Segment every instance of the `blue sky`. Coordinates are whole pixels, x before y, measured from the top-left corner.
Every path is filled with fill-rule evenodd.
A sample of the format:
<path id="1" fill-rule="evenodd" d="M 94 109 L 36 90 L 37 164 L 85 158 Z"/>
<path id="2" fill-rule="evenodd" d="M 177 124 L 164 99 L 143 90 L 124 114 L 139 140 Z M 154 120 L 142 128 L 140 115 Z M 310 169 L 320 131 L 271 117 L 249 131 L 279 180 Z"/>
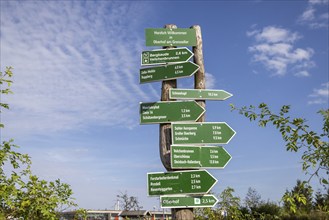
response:
<path id="1" fill-rule="evenodd" d="M 206 101 L 206 122 L 227 122 L 237 133 L 230 143 L 224 147 L 234 157 L 224 170 L 208 170 L 219 180 L 212 192 L 218 194 L 229 185 L 243 200 L 249 187 L 255 188 L 265 200 L 279 201 L 285 190 L 293 187 L 298 179 L 307 179 L 301 171 L 300 154 L 287 152 L 279 134 L 274 128 L 261 128 L 236 113 L 230 113 L 230 103 L 240 106 L 266 102 L 274 110 L 279 110 L 282 105 L 288 104 L 292 106 L 291 114 L 296 117 L 305 117 L 313 130 L 321 131 L 321 118 L 316 112 L 322 108 L 328 108 L 328 0 L 294 1 L 261 1 L 1 1 L 1 72 L 8 66 L 14 66 L 14 94 L 1 99 L 10 104 L 11 110 L 2 112 L 2 121 L 6 126 L 1 135 L 2 140 L 14 138 L 21 151 L 30 155 L 33 161 L 33 171 L 45 179 L 52 180 L 58 178 L 70 184 L 80 207 L 95 209 L 114 208 L 117 194 L 126 191 L 131 195 L 137 196 L 144 208 L 151 209 L 159 204 L 157 198 L 147 198 L 146 172 L 164 172 L 159 156 L 158 125 L 139 125 L 139 102 L 150 102 L 160 100 L 161 82 L 139 84 L 140 55 L 142 51 L 160 48 L 145 46 L 144 28 L 160 28 L 167 24 L 175 24 L 181 28 L 188 28 L 196 24 L 201 25 L 207 88 L 226 90 L 234 95 L 226 101 Z M 178 79 L 178 88 L 193 88 L 193 78 Z"/>

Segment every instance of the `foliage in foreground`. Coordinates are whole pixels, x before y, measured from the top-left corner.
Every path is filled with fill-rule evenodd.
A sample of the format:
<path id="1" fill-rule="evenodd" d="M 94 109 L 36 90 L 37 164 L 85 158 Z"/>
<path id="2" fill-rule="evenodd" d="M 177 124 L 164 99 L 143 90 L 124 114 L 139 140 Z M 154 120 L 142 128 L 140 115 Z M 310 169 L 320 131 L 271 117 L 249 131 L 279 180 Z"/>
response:
<path id="1" fill-rule="evenodd" d="M 219 196 L 219 202 L 215 208 L 204 208 L 195 209 L 195 220 L 201 220 L 205 219 L 212 220 L 286 220 L 329 220 L 329 189 L 324 193 L 317 191 L 314 198 L 312 193 L 310 194 L 308 198 L 310 202 L 305 203 L 297 203 L 296 212 L 292 212 L 288 204 L 285 201 L 282 206 L 270 201 L 263 201 L 255 189 L 249 188 L 248 192 L 243 203 L 242 203 L 240 198 L 234 195 L 234 188 L 227 187 Z M 312 190 L 309 186 L 301 185 L 302 182 L 298 180 L 296 185 L 290 192 L 297 190 L 297 188 L 301 188 L 302 191 L 307 191 L 312 192 Z"/>
<path id="2" fill-rule="evenodd" d="M 31 168 L 32 161 L 29 155 L 20 153 L 17 150 L 18 146 L 14 144 L 13 139 L 0 143 L 0 219 L 11 219 L 48 220 L 59 219 L 58 212 L 70 206 L 76 206 L 71 197 L 73 193 L 68 184 L 63 183 L 58 179 L 54 181 L 48 181 L 40 179 L 40 178 L 32 173 Z M 13 75 L 12 68 L 7 67 L 4 74 L 0 72 L 0 77 L 1 95 L 11 93 L 10 86 L 12 82 L 10 79 Z M 4 103 L 0 103 L 1 108 L 9 109 L 9 105 Z M 4 128 L 4 125 L 0 123 L 0 128 Z"/>
<path id="3" fill-rule="evenodd" d="M 287 151 L 296 152 L 302 152 L 301 161 L 302 159 L 302 171 L 307 175 L 309 175 L 309 179 L 303 182 L 304 186 L 308 185 L 313 177 L 317 177 L 320 183 L 323 187 L 327 188 L 329 183 L 329 109 L 322 109 L 318 111 L 323 120 L 322 132 L 318 133 L 310 129 L 306 119 L 300 118 L 292 118 L 289 116 L 290 106 L 286 105 L 282 106 L 278 114 L 271 111 L 267 104 L 261 103 L 257 108 L 253 106 L 238 108 L 231 104 L 231 111 L 237 111 L 242 115 L 246 117 L 251 121 L 258 121 L 258 125 L 265 128 L 268 124 L 272 124 L 280 133 L 285 143 L 286 149 Z M 297 207 L 297 203 L 307 203 L 305 192 L 299 191 L 298 190 L 291 193 L 286 193 L 283 199 L 287 204 L 288 202 L 291 211 L 296 213 Z"/>

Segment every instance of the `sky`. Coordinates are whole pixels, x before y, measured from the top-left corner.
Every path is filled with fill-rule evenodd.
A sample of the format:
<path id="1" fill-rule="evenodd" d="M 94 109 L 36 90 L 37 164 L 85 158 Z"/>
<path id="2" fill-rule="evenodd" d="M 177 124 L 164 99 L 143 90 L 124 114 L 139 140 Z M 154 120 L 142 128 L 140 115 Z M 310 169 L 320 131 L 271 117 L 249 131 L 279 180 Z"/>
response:
<path id="1" fill-rule="evenodd" d="M 277 113 L 282 105 L 291 105 L 291 116 L 306 118 L 311 129 L 321 133 L 322 119 L 316 111 L 328 108 L 328 90 L 329 86 L 328 71 L 328 0 L 290 1 L 79 1 L 11 1 L 1 0 L 0 51 L 1 71 L 12 65 L 14 74 L 12 89 L 14 94 L 1 97 L 2 101 L 10 104 L 10 110 L 1 111 L 1 119 L 5 126 L 1 133 L 1 141 L 13 138 L 20 147 L 19 151 L 30 155 L 33 162 L 32 169 L 34 173 L 47 180 L 60 179 L 70 185 L 74 192 L 73 196 L 80 207 L 88 209 L 114 209 L 118 194 L 126 192 L 130 195 L 137 196 L 144 209 L 159 209 L 159 197 L 148 197 L 146 175 L 150 172 L 166 172 L 159 158 L 159 124 L 139 125 L 139 103 L 160 101 L 161 82 L 139 84 L 140 59 L 142 51 L 160 49 L 159 47 L 145 47 L 145 28 L 162 28 L 166 24 L 174 24 L 181 28 L 188 28 L 194 25 L 200 25 L 202 33 L 204 62 L 206 74 L 206 88 L 224 90 L 234 95 L 225 101 L 206 101 L 206 122 L 227 122 L 237 133 L 225 148 L 233 158 L 224 169 L 211 169 L 207 170 L 219 180 L 212 191 L 216 196 L 227 187 L 232 187 L 243 201 L 249 187 L 256 189 L 263 199 L 278 202 L 286 190 L 295 186 L 297 179 L 308 179 L 301 170 L 301 153 L 287 152 L 279 132 L 271 126 L 261 128 L 236 112 L 230 112 L 230 102 L 239 107 L 266 103 Z M 178 79 L 178 88 L 193 88 L 193 77 Z M 318 187 L 314 180 L 314 190 Z"/>

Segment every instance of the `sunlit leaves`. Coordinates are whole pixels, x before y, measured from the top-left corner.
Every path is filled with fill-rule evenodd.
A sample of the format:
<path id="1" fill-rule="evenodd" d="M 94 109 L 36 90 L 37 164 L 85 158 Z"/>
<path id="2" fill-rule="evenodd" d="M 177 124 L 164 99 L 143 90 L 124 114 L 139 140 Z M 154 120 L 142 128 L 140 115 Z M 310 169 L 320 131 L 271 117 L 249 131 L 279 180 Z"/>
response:
<path id="1" fill-rule="evenodd" d="M 309 125 L 306 124 L 306 120 L 302 118 L 291 118 L 287 115 L 290 110 L 290 106 L 286 105 L 282 106 L 278 114 L 273 113 L 265 103 L 260 103 L 257 108 L 251 105 L 249 107 L 243 106 L 245 107 L 238 108 L 231 104 L 231 111 L 238 111 L 242 115 L 246 117 L 251 121 L 258 121 L 258 125 L 261 127 L 266 127 L 269 122 L 281 133 L 282 138 L 286 143 L 286 150 L 289 151 L 296 152 L 303 148 L 302 161 L 302 170 L 306 173 L 311 175 L 311 177 L 315 176 L 319 176 L 322 184 L 327 184 L 327 181 L 322 178 L 319 174 L 321 170 L 328 171 L 329 167 L 328 133 L 329 129 L 329 109 L 325 110 L 321 110 L 318 112 L 323 118 L 324 125 L 322 129 L 323 133 L 319 134 L 309 129 Z"/>
<path id="2" fill-rule="evenodd" d="M 329 181 L 328 182 L 329 170 L 329 145 L 328 141 L 329 125 L 329 109 L 323 109 L 317 112 L 323 117 L 323 122 L 322 133 L 319 134 L 313 130 L 310 130 L 309 126 L 304 118 L 291 118 L 288 116 L 290 109 L 289 105 L 282 106 L 278 114 L 273 113 L 265 103 L 261 103 L 257 108 L 251 105 L 249 107 L 243 106 L 245 107 L 238 108 L 231 104 L 231 111 L 235 111 L 252 121 L 258 121 L 258 125 L 261 127 L 266 127 L 270 122 L 280 133 L 285 142 L 286 150 L 293 152 L 303 151 L 301 156 L 302 162 L 302 169 L 304 173 L 310 175 L 308 182 L 314 177 L 317 177 L 321 185 L 328 187 Z M 286 204 L 290 204 L 290 208 L 292 212 L 296 212 L 296 202 L 303 203 L 304 201 L 302 194 L 285 194 L 283 198 Z"/>
<path id="3" fill-rule="evenodd" d="M 12 138 L 11 140 L 0 143 L 0 219 L 23 219 L 36 220 L 43 219 L 52 220 L 58 219 L 58 211 L 71 206 L 76 206 L 72 197 L 73 192 L 68 184 L 62 183 L 59 179 L 53 182 L 40 179 L 38 176 L 32 174 L 31 167 L 31 158 L 26 154 L 19 153 L 17 150 L 18 146 L 14 144 Z M 11 66 L 7 68 L 4 74 L 0 73 L 0 78 L 1 94 L 8 94 L 12 92 L 9 88 L 12 82 L 10 79 L 13 75 Z M 6 104 L 0 102 L 0 107 L 8 109 L 10 107 Z M 4 125 L 0 123 L 0 128 L 4 128 Z M 6 166 L 6 172 L 4 169 Z M 4 88 L 3 86 L 8 86 Z"/>

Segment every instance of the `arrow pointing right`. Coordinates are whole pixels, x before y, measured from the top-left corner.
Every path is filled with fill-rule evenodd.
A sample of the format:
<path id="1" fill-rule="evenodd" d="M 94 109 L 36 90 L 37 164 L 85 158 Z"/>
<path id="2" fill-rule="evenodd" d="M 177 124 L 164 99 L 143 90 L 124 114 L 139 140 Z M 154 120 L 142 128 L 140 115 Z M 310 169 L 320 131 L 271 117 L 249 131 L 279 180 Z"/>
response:
<path id="1" fill-rule="evenodd" d="M 170 172 L 164 173 L 160 172 L 160 173 L 147 173 L 148 185 L 148 195 L 151 196 L 161 195 L 184 194 L 204 194 L 209 192 L 213 186 L 217 183 L 217 179 L 211 175 L 208 171 L 204 170 L 194 170 L 190 171 Z"/>
<path id="2" fill-rule="evenodd" d="M 227 123 L 223 122 L 203 122 L 193 123 L 175 122 L 171 124 L 172 132 L 172 145 L 187 145 L 191 144 L 195 145 L 200 144 L 227 144 L 233 137 L 236 133 Z"/>
<path id="3" fill-rule="evenodd" d="M 200 67 L 196 64 L 192 62 L 183 62 L 185 63 L 174 64 L 163 66 L 159 66 L 148 68 L 140 69 L 140 83 L 154 82 L 155 81 L 170 80 L 179 78 L 192 76 Z"/>
<path id="4" fill-rule="evenodd" d="M 204 113 L 206 110 L 195 101 L 165 101 L 161 102 L 140 103 L 140 124 L 161 123 L 168 123 L 176 121 L 197 121 Z"/>
<path id="5" fill-rule="evenodd" d="M 195 168 L 212 169 L 223 169 L 228 163 L 232 158 L 230 154 L 222 147 L 212 146 L 183 146 L 171 145 L 171 168 L 176 169 L 191 169 Z"/>
<path id="6" fill-rule="evenodd" d="M 172 63 L 185 62 L 192 58 L 194 54 L 187 48 L 182 48 L 164 49 L 149 51 L 143 51 L 141 57 L 141 65 L 156 65 Z"/>
<path id="7" fill-rule="evenodd" d="M 213 207 L 217 204 L 218 200 L 214 195 L 194 196 L 180 195 L 176 195 L 178 196 L 160 196 L 161 204 L 161 208 L 181 208 L 206 207 Z"/>

